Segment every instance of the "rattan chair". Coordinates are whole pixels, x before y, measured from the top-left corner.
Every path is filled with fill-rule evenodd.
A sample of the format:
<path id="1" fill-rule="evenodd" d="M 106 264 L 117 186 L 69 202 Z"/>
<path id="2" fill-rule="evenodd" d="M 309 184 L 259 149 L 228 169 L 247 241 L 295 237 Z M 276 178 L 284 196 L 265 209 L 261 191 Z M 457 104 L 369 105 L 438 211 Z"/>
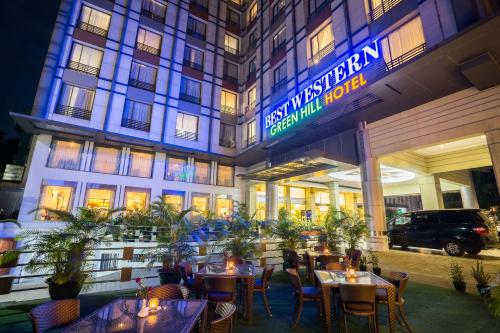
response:
<path id="1" fill-rule="evenodd" d="M 217 303 L 216 307 L 211 316 L 211 320 L 209 324 L 208 333 L 227 333 L 232 332 L 232 327 L 233 317 L 237 307 L 233 304 L 224 302 L 222 303 Z"/>
<path id="2" fill-rule="evenodd" d="M 326 264 L 325 269 L 330 271 L 331 270 L 340 271 L 344 271 L 346 270 L 346 266 L 342 263 L 335 262 L 331 262 L 331 263 Z"/>
<path id="3" fill-rule="evenodd" d="M 205 276 L 203 279 L 205 290 L 205 297 L 208 301 L 213 303 L 224 302 L 235 303 L 236 299 L 236 281 L 237 281 L 235 276 Z"/>
<path id="4" fill-rule="evenodd" d="M 359 316 L 368 318 L 368 333 L 374 325 L 375 333 L 378 333 L 376 314 L 376 305 L 375 301 L 376 295 L 376 285 L 348 284 L 339 284 L 339 290 L 343 312 L 345 329 L 346 333 L 348 332 L 347 321 L 347 315 Z"/>
<path id="5" fill-rule="evenodd" d="M 257 279 L 255 280 L 254 289 L 255 292 L 261 292 L 263 297 L 264 305 L 269 317 L 272 317 L 272 315 L 267 296 L 267 291 L 270 287 L 269 282 L 271 278 L 274 271 L 274 266 L 272 265 L 266 265 L 264 268 L 261 279 Z"/>
<path id="6" fill-rule="evenodd" d="M 399 316 L 397 315 L 398 322 L 403 326 L 411 333 L 411 330 L 404 309 L 405 300 L 403 297 L 405 291 L 408 283 L 409 277 L 408 273 L 402 272 L 390 272 L 389 281 L 396 286 L 396 304 L 399 312 Z M 377 294 L 376 301 L 381 304 L 386 304 L 388 313 L 389 313 L 387 291 L 384 289 L 377 289 L 376 294 Z"/>
<path id="7" fill-rule="evenodd" d="M 352 250 L 350 253 L 349 257 L 352 266 L 359 270 L 360 262 L 362 254 L 362 251 L 360 250 Z"/>
<path id="8" fill-rule="evenodd" d="M 189 298 L 189 289 L 183 286 L 175 284 L 166 284 L 152 288 L 151 293 L 151 297 L 155 297 L 161 299 L 176 299 L 180 300 Z"/>
<path id="9" fill-rule="evenodd" d="M 330 263 L 339 263 L 340 261 L 340 256 L 334 255 L 320 255 L 317 259 L 318 264 L 319 262 L 320 269 L 325 269 L 326 265 Z"/>
<path id="10" fill-rule="evenodd" d="M 304 261 L 306 269 L 307 277 L 311 284 L 316 285 L 316 282 L 314 274 L 314 261 L 313 257 L 308 254 L 310 253 L 306 251 L 303 256 Z"/>
<path id="11" fill-rule="evenodd" d="M 80 315 L 80 299 L 65 299 L 61 300 L 52 301 L 37 306 L 29 312 L 29 317 L 31 320 L 34 333 L 41 333 L 53 328 L 65 326 L 79 319 Z"/>
<path id="12" fill-rule="evenodd" d="M 293 321 L 292 327 L 296 327 L 298 325 L 302 311 L 304 301 L 313 301 L 318 302 L 319 315 L 322 316 L 322 298 L 321 289 L 316 287 L 303 287 L 301 283 L 300 278 L 296 269 L 290 268 L 286 270 L 291 284 L 294 290 L 294 294 L 296 299 L 295 313 L 295 317 Z"/>

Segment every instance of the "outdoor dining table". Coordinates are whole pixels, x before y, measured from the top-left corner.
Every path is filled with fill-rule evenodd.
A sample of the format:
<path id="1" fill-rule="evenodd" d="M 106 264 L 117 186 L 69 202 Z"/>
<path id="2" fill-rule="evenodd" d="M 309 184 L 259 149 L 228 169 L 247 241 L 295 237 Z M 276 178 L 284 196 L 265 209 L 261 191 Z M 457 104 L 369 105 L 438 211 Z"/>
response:
<path id="1" fill-rule="evenodd" d="M 127 332 L 142 333 L 155 332 L 178 333 L 187 333 L 191 332 L 200 318 L 202 318 L 202 322 L 206 323 L 208 313 L 206 300 L 159 300 L 159 310 L 153 314 L 150 313 L 146 318 L 139 318 L 137 315 L 140 309 L 141 300 L 135 298 L 131 299 L 120 298 L 115 300 L 84 317 L 62 330 L 61 332 L 68 333 L 88 333 Z"/>
<path id="2" fill-rule="evenodd" d="M 229 269 L 225 264 L 208 264 L 197 272 L 195 275 L 195 292 L 197 300 L 201 297 L 203 282 L 203 277 L 208 276 L 234 276 L 244 284 L 246 292 L 245 299 L 245 311 L 244 316 L 246 320 L 251 321 L 252 317 L 253 298 L 255 279 L 255 267 L 251 264 L 239 264 Z"/>
<path id="3" fill-rule="evenodd" d="M 394 285 L 382 278 L 370 272 L 356 272 L 356 277 L 347 279 L 345 271 L 337 271 L 315 270 L 315 273 L 320 285 L 322 293 L 322 299 L 325 313 L 324 318 L 326 329 L 328 333 L 332 332 L 331 315 L 331 292 L 332 288 L 338 288 L 340 284 L 367 284 L 376 285 L 377 288 L 384 289 L 387 291 L 389 314 L 389 326 L 390 332 L 395 332 L 396 316 L 396 289 Z"/>

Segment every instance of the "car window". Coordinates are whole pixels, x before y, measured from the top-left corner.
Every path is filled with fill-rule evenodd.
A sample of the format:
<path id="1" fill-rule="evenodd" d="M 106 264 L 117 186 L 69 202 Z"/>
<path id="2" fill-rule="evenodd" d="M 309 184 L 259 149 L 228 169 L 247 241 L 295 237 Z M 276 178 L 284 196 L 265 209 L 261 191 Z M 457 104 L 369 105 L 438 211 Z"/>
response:
<path id="1" fill-rule="evenodd" d="M 442 223 L 449 224 L 468 224 L 474 222 L 476 222 L 476 219 L 480 219 L 482 220 L 480 216 L 477 216 L 475 211 L 443 211 L 445 212 L 441 212 L 440 219 Z"/>
<path id="2" fill-rule="evenodd" d="M 438 221 L 438 215 L 435 213 L 416 213 L 414 217 L 414 223 L 419 224 L 429 224 L 434 223 Z"/>
<path id="3" fill-rule="evenodd" d="M 395 218 L 394 223 L 396 225 L 406 225 L 410 223 L 411 221 L 411 216 L 409 215 L 402 215 Z"/>

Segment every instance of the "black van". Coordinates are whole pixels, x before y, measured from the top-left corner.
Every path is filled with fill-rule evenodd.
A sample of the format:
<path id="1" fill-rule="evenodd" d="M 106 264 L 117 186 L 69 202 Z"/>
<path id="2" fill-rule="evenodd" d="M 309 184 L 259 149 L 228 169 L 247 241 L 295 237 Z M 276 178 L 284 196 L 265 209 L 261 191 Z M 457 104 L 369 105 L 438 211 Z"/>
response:
<path id="1" fill-rule="evenodd" d="M 470 254 L 478 254 L 482 249 L 500 248 L 499 238 L 495 227 L 483 213 L 478 209 L 447 209 L 445 210 L 438 210 L 418 211 L 406 213 L 395 217 L 387 222 L 389 242 L 389 246 L 395 245 L 399 245 L 403 248 L 410 246 L 436 249 L 440 249 L 444 248 L 447 253 L 452 256 L 461 256 L 466 252 Z"/>

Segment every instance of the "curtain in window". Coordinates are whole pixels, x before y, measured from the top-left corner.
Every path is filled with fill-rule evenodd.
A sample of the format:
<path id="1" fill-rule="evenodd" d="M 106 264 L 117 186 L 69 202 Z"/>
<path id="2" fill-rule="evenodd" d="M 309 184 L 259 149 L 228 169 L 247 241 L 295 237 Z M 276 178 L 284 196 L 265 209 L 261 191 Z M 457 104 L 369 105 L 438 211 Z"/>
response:
<path id="1" fill-rule="evenodd" d="M 254 20 L 256 18 L 257 14 L 258 6 L 257 8 L 257 3 L 256 3 L 251 7 L 250 11 L 249 20 L 250 22 Z"/>
<path id="2" fill-rule="evenodd" d="M 275 84 L 279 83 L 287 77 L 286 72 L 286 62 L 285 62 L 277 68 L 274 72 L 274 82 Z"/>
<path id="3" fill-rule="evenodd" d="M 76 170 L 80 169 L 80 163 L 81 153 L 83 145 L 80 143 L 67 141 L 55 140 L 52 143 L 51 150 L 49 158 L 48 167 L 65 169 Z"/>
<path id="4" fill-rule="evenodd" d="M 142 8 L 143 8 L 153 13 L 158 16 L 163 17 L 165 16 L 166 10 L 166 6 L 160 3 L 153 0 L 143 0 L 143 3 Z"/>
<path id="5" fill-rule="evenodd" d="M 233 167 L 230 166 L 218 165 L 217 176 L 217 185 L 228 186 L 233 186 Z"/>
<path id="6" fill-rule="evenodd" d="M 151 111 L 151 105 L 129 100 L 127 100 L 125 104 L 124 113 L 124 119 L 128 119 L 133 120 L 144 123 L 150 123 Z"/>
<path id="7" fill-rule="evenodd" d="M 317 34 L 311 39 L 311 49 L 313 57 L 315 55 L 322 50 L 330 45 L 334 40 L 332 29 L 330 24 L 329 24 L 324 28 Z"/>
<path id="8" fill-rule="evenodd" d="M 40 203 L 38 208 L 45 208 L 56 210 L 68 211 L 71 209 L 70 205 L 74 190 L 74 187 L 69 186 L 65 186 L 43 185 L 42 188 Z M 51 215 L 44 209 L 43 209 L 38 212 L 38 219 L 43 220 L 54 220 L 57 218 L 55 216 Z"/>
<path id="9" fill-rule="evenodd" d="M 166 178 L 167 180 L 176 181 L 184 181 L 184 182 L 188 180 L 187 163 L 185 159 L 169 157 L 167 161 L 167 171 Z"/>
<path id="10" fill-rule="evenodd" d="M 249 123 L 248 122 L 247 129 L 247 135 L 249 139 L 255 136 L 256 134 L 256 124 L 255 120 Z"/>
<path id="11" fill-rule="evenodd" d="M 140 28 L 139 27 L 137 38 L 137 42 L 141 43 L 159 50 L 160 49 L 161 41 L 161 36 L 147 30 Z"/>
<path id="12" fill-rule="evenodd" d="M 184 55 L 184 59 L 189 60 L 190 62 L 198 64 L 202 66 L 203 64 L 203 59 L 204 55 L 203 52 L 200 51 L 196 49 L 186 46 L 185 49 Z"/>
<path id="13" fill-rule="evenodd" d="M 193 81 L 188 79 L 182 78 L 181 81 L 181 92 L 190 96 L 200 98 L 201 90 L 201 83 L 199 82 Z"/>
<path id="14" fill-rule="evenodd" d="M 126 210 L 131 211 L 141 211 L 145 210 L 148 206 L 149 202 L 149 192 L 126 189 L 125 196 L 125 202 L 124 202 Z"/>
<path id="15" fill-rule="evenodd" d="M 222 91 L 221 94 L 221 105 L 226 107 L 229 108 L 236 110 L 237 98 L 236 94 L 231 93 L 226 91 Z"/>
<path id="16" fill-rule="evenodd" d="M 224 73 L 234 78 L 238 78 L 238 66 L 228 62 L 224 62 Z"/>
<path id="17" fill-rule="evenodd" d="M 235 142 L 235 135 L 236 137 L 235 130 L 236 130 L 234 125 L 230 125 L 222 123 L 221 122 L 220 134 L 223 141 L 230 142 Z"/>
<path id="18" fill-rule="evenodd" d="M 210 163 L 205 162 L 195 161 L 195 175 L 194 182 L 202 184 L 209 184 L 210 182 Z"/>
<path id="19" fill-rule="evenodd" d="M 130 77 L 130 79 L 136 80 L 154 85 L 156 81 L 157 68 L 156 70 L 156 68 L 137 63 L 138 62 L 132 62 L 131 72 Z"/>
<path id="20" fill-rule="evenodd" d="M 92 171 L 97 172 L 111 174 L 117 174 L 119 170 L 120 158 L 121 152 L 119 149 L 106 147 L 98 147 L 100 146 L 94 148 L 94 156 L 92 166 Z"/>
<path id="21" fill-rule="evenodd" d="M 94 99 L 95 91 L 74 86 L 68 85 L 64 85 L 63 87 L 59 104 L 65 106 L 69 106 L 86 110 L 92 110 L 93 103 Z"/>
<path id="22" fill-rule="evenodd" d="M 250 105 L 252 106 L 256 104 L 256 87 L 255 87 L 251 89 L 248 94 L 249 104 Z"/>
<path id="23" fill-rule="evenodd" d="M 173 206 L 175 210 L 179 212 L 182 210 L 183 206 L 184 197 L 181 195 L 165 194 L 167 195 L 163 195 L 163 198 L 164 202 L 169 204 Z"/>
<path id="24" fill-rule="evenodd" d="M 382 48 L 385 62 L 389 62 L 401 56 L 415 48 L 425 43 L 425 39 L 420 17 L 415 18 L 390 34 L 381 41 Z"/>
<path id="25" fill-rule="evenodd" d="M 191 17 L 188 17 L 188 22 L 187 26 L 188 30 L 204 36 L 206 35 L 206 25 L 203 23 L 196 20 Z"/>
<path id="26" fill-rule="evenodd" d="M 84 46 L 80 44 L 74 43 L 73 46 L 71 57 L 70 56 L 71 61 L 87 65 L 96 68 L 100 68 L 103 52 L 99 50 L 90 47 Z"/>
<path id="27" fill-rule="evenodd" d="M 237 38 L 234 37 L 227 34 L 225 36 L 225 46 L 229 47 L 229 48 L 234 50 L 236 51 L 239 49 L 238 46 L 239 43 Z"/>
<path id="28" fill-rule="evenodd" d="M 108 31 L 110 20 L 110 15 L 107 14 L 92 8 L 83 5 L 81 15 L 80 21 L 95 26 L 104 30 Z"/>
<path id="29" fill-rule="evenodd" d="M 142 177 L 151 177 L 154 159 L 154 155 L 151 153 L 132 151 L 130 153 L 128 173 L 129 176 Z"/>
<path id="30" fill-rule="evenodd" d="M 177 116 L 176 128 L 177 130 L 186 131 L 192 133 L 197 133 L 198 127 L 198 117 L 182 113 L 178 113 Z"/>

